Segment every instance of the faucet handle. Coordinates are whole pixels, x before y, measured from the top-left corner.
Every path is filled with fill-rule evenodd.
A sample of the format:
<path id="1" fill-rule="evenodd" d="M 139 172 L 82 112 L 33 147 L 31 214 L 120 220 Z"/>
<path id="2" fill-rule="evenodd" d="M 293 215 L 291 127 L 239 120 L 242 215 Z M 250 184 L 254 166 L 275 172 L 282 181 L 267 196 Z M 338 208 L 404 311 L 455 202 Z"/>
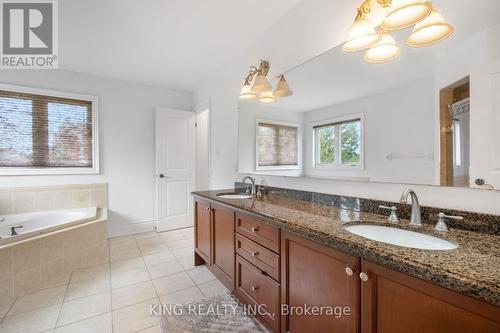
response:
<path id="1" fill-rule="evenodd" d="M 448 228 L 445 222 L 445 219 L 459 220 L 463 220 L 463 217 L 461 216 L 454 216 L 446 215 L 446 214 L 442 212 L 437 215 L 438 216 L 438 220 L 435 227 L 435 230 L 443 232 L 447 232 L 448 230 Z"/>
<path id="2" fill-rule="evenodd" d="M 397 224 L 399 222 L 399 218 L 397 212 L 397 207 L 393 206 L 389 207 L 388 206 L 380 205 L 379 208 L 382 209 L 386 210 L 390 210 L 391 212 L 388 218 L 388 221 L 391 223 Z"/>
<path id="3" fill-rule="evenodd" d="M 15 230 L 19 228 L 23 228 L 23 226 L 22 225 L 18 225 L 16 226 L 12 226 L 11 229 L 11 236 L 13 236 L 18 235 L 17 231 Z"/>

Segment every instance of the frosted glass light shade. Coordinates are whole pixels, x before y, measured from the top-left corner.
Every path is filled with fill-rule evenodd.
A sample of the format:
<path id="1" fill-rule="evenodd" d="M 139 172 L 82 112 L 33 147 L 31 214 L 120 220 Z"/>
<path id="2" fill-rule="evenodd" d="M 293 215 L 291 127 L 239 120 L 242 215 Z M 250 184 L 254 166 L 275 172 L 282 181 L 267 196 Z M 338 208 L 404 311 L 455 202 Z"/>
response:
<path id="1" fill-rule="evenodd" d="M 242 88 L 240 93 L 239 98 L 242 99 L 248 100 L 255 99 L 257 96 L 257 94 L 256 94 L 251 91 L 251 87 L 249 83 L 246 82 Z"/>
<path id="2" fill-rule="evenodd" d="M 274 96 L 272 91 L 267 91 L 263 93 L 262 94 L 259 98 L 259 101 L 263 103 L 272 103 L 276 102 L 276 97 Z"/>
<path id="3" fill-rule="evenodd" d="M 451 25 L 447 23 L 441 14 L 435 11 L 433 11 L 427 18 L 420 22 L 416 24 L 411 35 L 409 37 L 406 42 L 408 46 L 415 47 L 423 47 L 435 44 L 449 37 L 453 33 L 454 29 Z"/>
<path id="4" fill-rule="evenodd" d="M 281 75 L 279 80 L 273 93 L 274 97 L 285 97 L 289 96 L 293 94 L 293 92 L 290 88 L 284 76 L 285 75 Z"/>
<path id="5" fill-rule="evenodd" d="M 366 52 L 364 58 L 367 62 L 374 63 L 384 63 L 393 60 L 400 55 L 400 49 L 397 45 L 393 37 L 388 33 L 382 33 L 380 41 L 375 44 Z"/>
<path id="6" fill-rule="evenodd" d="M 252 93 L 261 93 L 269 91 L 272 91 L 273 87 L 272 86 L 265 75 L 259 73 L 256 77 L 253 85 L 251 89 Z"/>
<path id="7" fill-rule="evenodd" d="M 423 20 L 432 13 L 432 4 L 426 0 L 393 0 L 389 8 L 388 13 L 381 26 L 384 30 L 397 30 L 409 27 Z"/>
<path id="8" fill-rule="evenodd" d="M 380 37 L 376 32 L 372 24 L 369 20 L 365 19 L 361 19 L 357 18 L 354 22 L 349 31 L 348 37 L 347 41 L 343 44 L 343 50 L 347 52 L 351 52 L 363 50 L 368 48 L 375 43 L 379 41 Z"/>

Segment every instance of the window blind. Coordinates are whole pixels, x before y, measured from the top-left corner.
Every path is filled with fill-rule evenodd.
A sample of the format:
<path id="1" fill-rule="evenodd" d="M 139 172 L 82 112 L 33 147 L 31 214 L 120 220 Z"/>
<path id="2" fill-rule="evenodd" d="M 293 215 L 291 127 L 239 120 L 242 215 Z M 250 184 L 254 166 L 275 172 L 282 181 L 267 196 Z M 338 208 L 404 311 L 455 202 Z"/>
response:
<path id="1" fill-rule="evenodd" d="M 0 167 L 22 168 L 93 167 L 92 101 L 88 101 L 0 90 Z"/>
<path id="2" fill-rule="evenodd" d="M 298 165 L 298 127 L 266 123 L 258 123 L 257 142 L 257 150 L 258 166 L 293 166 Z"/>

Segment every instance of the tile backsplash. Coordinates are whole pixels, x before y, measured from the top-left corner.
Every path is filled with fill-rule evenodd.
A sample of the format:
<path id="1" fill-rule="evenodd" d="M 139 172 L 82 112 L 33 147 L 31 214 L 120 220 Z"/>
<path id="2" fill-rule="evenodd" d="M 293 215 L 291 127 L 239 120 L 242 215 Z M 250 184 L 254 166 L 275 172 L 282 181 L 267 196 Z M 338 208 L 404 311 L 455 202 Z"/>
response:
<path id="1" fill-rule="evenodd" d="M 95 206 L 104 210 L 107 209 L 107 183 L 99 183 L 97 184 L 76 184 L 32 187 L 0 188 L 0 215 L 4 215 L 37 211 L 76 208 Z"/>

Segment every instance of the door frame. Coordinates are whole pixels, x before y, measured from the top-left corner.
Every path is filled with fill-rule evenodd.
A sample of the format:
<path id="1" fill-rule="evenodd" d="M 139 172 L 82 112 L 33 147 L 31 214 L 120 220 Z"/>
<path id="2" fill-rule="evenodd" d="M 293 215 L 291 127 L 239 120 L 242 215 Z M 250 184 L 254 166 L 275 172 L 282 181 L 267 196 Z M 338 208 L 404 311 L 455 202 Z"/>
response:
<path id="1" fill-rule="evenodd" d="M 180 228 L 175 228 L 167 230 L 161 230 L 159 225 L 160 221 L 159 211 L 160 209 L 158 193 L 159 191 L 158 187 L 159 177 L 159 170 L 157 170 L 157 162 L 159 157 L 158 155 L 157 138 L 158 130 L 157 115 L 159 112 L 163 112 L 168 113 L 173 115 L 177 114 L 179 115 L 181 114 L 192 113 L 195 118 L 195 123 L 197 118 L 197 114 L 192 111 L 183 110 L 165 107 L 155 107 L 155 138 L 154 142 L 155 152 L 155 162 L 154 160 L 155 168 L 154 176 L 155 178 L 155 224 L 154 231 L 159 232 L 173 230 Z M 195 164 L 193 168 L 194 174 L 194 182 L 193 186 L 196 186 L 197 181 L 196 158 L 195 160 Z M 187 206 L 190 211 L 191 218 L 194 216 L 193 207 L 192 201 L 187 203 Z M 196 129 L 194 138 L 195 146 L 195 155 L 196 153 Z"/>

